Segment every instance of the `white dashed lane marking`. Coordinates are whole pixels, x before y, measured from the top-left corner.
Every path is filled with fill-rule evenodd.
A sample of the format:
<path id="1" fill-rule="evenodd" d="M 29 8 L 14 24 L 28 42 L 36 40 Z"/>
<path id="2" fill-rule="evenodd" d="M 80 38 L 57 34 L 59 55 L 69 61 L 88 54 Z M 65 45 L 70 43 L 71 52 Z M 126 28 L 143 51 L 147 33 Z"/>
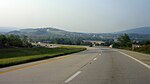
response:
<path id="1" fill-rule="evenodd" d="M 65 81 L 65 83 L 67 83 L 71 81 L 72 80 L 82 72 L 80 71 L 77 72 Z"/>

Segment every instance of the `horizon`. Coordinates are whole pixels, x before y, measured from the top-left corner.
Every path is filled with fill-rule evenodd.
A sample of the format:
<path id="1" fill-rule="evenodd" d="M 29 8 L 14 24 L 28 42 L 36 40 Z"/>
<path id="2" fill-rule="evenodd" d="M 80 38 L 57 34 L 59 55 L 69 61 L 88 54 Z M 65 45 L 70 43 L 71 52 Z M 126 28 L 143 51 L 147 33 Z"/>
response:
<path id="1" fill-rule="evenodd" d="M 14 28 L 10 30 L 16 30 L 24 28 L 37 28 L 50 27 L 73 32 L 96 33 L 109 33 L 121 31 L 130 29 L 134 28 L 145 27 L 150 27 L 150 16 L 149 18 L 150 12 L 149 10 L 150 6 L 150 1 L 148 0 L 121 0 L 123 1 L 117 0 L 113 1 L 109 0 L 81 0 L 83 1 L 77 0 L 47 0 L 12 0 L 14 1 L 8 0 L 1 0 L 0 7 L 0 13 L 1 11 L 0 18 L 0 27 L 10 27 Z"/>
<path id="2" fill-rule="evenodd" d="M 51 27 L 50 25 L 49 27 L 33 27 L 33 28 L 30 27 L 29 28 L 17 28 L 17 27 L 0 27 L 0 32 L 10 32 L 10 31 L 18 31 L 22 29 L 41 29 L 42 28 L 42 29 L 45 29 L 45 28 L 54 28 L 54 29 L 63 30 L 63 31 L 67 31 L 67 32 L 75 32 L 75 31 L 64 30 L 66 29 L 58 28 L 58 27 L 56 28 L 56 27 Z M 77 33 L 116 33 L 116 32 L 122 32 L 122 31 L 132 30 L 132 29 L 139 29 L 139 28 L 150 28 L 150 27 L 138 27 L 138 28 L 130 28 L 130 29 L 120 30 L 120 31 L 116 31 L 116 32 L 80 32 L 80 31 L 79 32 L 77 31 Z M 16 28 L 16 29 L 12 29 L 10 30 L 10 28 Z M 1 28 L 3 28 L 2 30 Z M 5 28 L 5 29 L 4 28 Z M 9 31 L 8 31 L 9 30 Z"/>

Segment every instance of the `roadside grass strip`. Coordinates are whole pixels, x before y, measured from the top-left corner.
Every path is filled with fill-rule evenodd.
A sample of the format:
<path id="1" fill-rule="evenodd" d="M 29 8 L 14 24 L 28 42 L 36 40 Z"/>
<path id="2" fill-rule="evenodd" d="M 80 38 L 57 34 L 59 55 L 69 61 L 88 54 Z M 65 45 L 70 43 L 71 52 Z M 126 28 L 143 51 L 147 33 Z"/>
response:
<path id="1" fill-rule="evenodd" d="M 14 65 L 21 64 L 25 63 L 30 62 L 41 60 L 49 58 L 52 58 L 61 56 L 74 53 L 82 51 L 86 49 L 87 48 L 82 47 L 70 46 L 61 46 L 63 47 L 56 48 L 50 49 L 52 48 L 29 48 L 31 49 L 25 48 L 19 48 L 15 49 L 17 48 L 0 49 L 0 68 L 6 67 Z"/>

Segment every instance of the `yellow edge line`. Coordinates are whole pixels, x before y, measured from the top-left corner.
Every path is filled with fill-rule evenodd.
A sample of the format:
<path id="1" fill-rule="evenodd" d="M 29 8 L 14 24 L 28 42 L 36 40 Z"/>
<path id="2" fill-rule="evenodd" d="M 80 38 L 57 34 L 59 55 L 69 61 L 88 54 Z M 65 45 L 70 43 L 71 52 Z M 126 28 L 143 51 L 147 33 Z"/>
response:
<path id="1" fill-rule="evenodd" d="M 6 73 L 15 71 L 27 68 L 33 67 L 39 65 L 48 63 L 54 61 L 66 58 L 70 57 L 68 56 L 63 56 L 63 57 L 55 59 L 51 59 L 47 61 L 42 62 L 29 65 L 21 67 L 19 67 L 12 69 L 0 72 L 0 74 L 5 74 Z"/>

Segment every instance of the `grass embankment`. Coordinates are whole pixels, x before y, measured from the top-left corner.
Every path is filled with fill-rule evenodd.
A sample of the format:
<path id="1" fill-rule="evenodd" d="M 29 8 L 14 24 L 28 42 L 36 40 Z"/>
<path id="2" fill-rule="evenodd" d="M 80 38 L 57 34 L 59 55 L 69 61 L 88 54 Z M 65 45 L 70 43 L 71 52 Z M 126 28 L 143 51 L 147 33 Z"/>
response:
<path id="1" fill-rule="evenodd" d="M 142 47 L 134 49 L 136 50 L 134 51 L 141 52 L 146 54 L 150 54 L 150 44 L 148 45 L 146 45 Z"/>
<path id="2" fill-rule="evenodd" d="M 62 47 L 54 48 L 10 48 L 0 49 L 0 68 L 14 65 L 25 63 L 35 61 L 44 59 L 49 58 L 56 57 L 64 55 L 73 53 L 85 50 L 86 48 L 83 47 L 63 46 Z"/>
<path id="3" fill-rule="evenodd" d="M 125 49 L 126 50 L 138 52 L 146 54 L 150 54 L 150 45 L 148 45 L 141 47 L 137 48 L 136 47 L 133 51 L 132 48 L 127 47 L 121 48 L 118 49 Z"/>

